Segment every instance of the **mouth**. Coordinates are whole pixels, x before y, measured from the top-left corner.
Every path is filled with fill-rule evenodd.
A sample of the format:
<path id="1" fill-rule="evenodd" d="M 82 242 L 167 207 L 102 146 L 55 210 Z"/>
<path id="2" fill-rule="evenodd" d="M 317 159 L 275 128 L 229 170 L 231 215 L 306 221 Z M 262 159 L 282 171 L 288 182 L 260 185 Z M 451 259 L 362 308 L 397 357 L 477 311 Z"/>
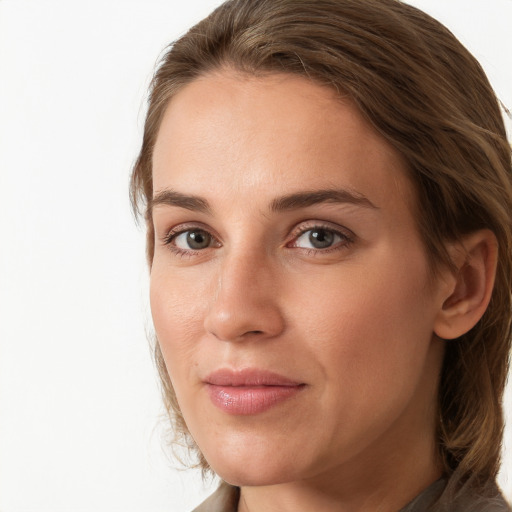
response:
<path id="1" fill-rule="evenodd" d="M 268 410 L 295 396 L 303 390 L 306 384 L 292 380 L 276 373 L 255 369 L 246 369 L 239 371 L 235 371 L 227 369 L 221 369 L 212 373 L 204 380 L 210 399 L 214 405 L 224 412 L 234 415 L 255 415 Z"/>

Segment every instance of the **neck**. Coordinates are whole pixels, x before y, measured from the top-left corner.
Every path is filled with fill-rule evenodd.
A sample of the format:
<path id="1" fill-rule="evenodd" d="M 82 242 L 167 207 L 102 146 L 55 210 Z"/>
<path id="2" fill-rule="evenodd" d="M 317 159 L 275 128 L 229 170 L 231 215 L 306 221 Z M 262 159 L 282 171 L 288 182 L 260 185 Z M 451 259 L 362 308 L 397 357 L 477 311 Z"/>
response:
<path id="1" fill-rule="evenodd" d="M 365 461 L 349 461 L 346 466 L 333 469 L 326 474 L 299 481 L 259 487 L 242 487 L 238 512 L 277 512 L 321 510 L 325 512 L 397 512 L 441 476 L 441 469 L 437 459 L 435 443 L 421 442 L 419 446 L 416 438 L 416 446 L 405 459 L 386 455 L 386 459 L 376 450 L 370 450 Z"/>

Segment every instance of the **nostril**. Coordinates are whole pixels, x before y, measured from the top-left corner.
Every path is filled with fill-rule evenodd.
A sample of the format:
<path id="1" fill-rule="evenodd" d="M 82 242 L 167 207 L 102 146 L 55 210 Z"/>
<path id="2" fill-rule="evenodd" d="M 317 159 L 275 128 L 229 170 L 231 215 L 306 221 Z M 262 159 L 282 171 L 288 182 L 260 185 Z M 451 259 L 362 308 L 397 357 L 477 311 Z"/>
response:
<path id="1" fill-rule="evenodd" d="M 277 337 L 284 329 L 284 322 L 278 305 L 270 301 L 252 297 L 246 299 L 242 306 L 238 294 L 231 297 L 228 292 L 224 292 L 221 296 L 217 297 L 205 315 L 203 326 L 206 332 L 223 341 L 254 341 Z"/>

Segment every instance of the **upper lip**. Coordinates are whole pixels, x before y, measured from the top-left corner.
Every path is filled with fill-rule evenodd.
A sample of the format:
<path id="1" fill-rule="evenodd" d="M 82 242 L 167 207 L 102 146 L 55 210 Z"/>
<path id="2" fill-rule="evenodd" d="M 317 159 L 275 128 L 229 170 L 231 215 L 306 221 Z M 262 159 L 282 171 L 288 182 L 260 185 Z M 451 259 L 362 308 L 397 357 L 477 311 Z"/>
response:
<path id="1" fill-rule="evenodd" d="M 236 387 L 251 386 L 287 386 L 289 387 L 302 385 L 303 383 L 293 380 L 274 372 L 253 368 L 249 368 L 238 370 L 224 368 L 211 372 L 204 380 L 205 383 L 218 386 L 232 386 Z"/>

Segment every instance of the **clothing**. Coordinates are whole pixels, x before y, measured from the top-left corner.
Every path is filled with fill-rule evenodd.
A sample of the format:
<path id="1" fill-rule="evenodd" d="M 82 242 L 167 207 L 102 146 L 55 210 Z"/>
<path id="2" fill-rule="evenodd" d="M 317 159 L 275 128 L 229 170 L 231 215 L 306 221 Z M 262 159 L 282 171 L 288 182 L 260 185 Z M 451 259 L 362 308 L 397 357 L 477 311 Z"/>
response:
<path id="1" fill-rule="evenodd" d="M 486 493 L 488 497 L 480 497 L 470 490 L 464 489 L 457 496 L 455 500 L 443 499 L 443 493 L 446 488 L 446 480 L 441 479 L 435 482 L 398 512 L 511 512 L 512 510 L 503 497 L 497 486 L 493 484 L 490 490 Z"/>
<path id="2" fill-rule="evenodd" d="M 441 500 L 436 504 L 446 487 L 446 481 L 441 479 L 435 482 L 398 512 L 511 512 L 512 510 L 496 487 L 491 494 L 495 494 L 493 498 L 479 498 L 469 491 L 464 491 L 458 496 L 456 500 L 446 504 Z M 222 483 L 216 491 L 192 512 L 237 512 L 238 503 L 240 494 L 239 488 Z"/>
<path id="3" fill-rule="evenodd" d="M 191 512 L 237 512 L 240 493 L 240 488 L 232 486 L 223 482 L 215 492 L 196 508 Z"/>

